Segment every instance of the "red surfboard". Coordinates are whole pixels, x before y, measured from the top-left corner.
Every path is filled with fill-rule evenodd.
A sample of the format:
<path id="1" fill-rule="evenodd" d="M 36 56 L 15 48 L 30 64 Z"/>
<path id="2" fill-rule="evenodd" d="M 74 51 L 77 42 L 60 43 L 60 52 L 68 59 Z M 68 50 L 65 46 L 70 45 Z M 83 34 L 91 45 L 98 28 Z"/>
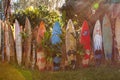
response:
<path id="1" fill-rule="evenodd" d="M 83 45 L 83 47 L 85 50 L 85 52 L 84 57 L 82 62 L 83 66 L 88 66 L 89 61 L 90 57 L 91 44 L 89 43 L 91 42 L 90 39 L 90 32 L 88 24 L 89 23 L 85 20 L 83 23 L 81 32 L 80 41 L 80 45 Z"/>
<path id="2" fill-rule="evenodd" d="M 44 39 L 44 34 L 46 31 L 45 25 L 43 21 L 40 23 L 39 29 L 38 27 L 37 39 L 37 43 L 39 47 L 37 49 L 37 64 L 38 68 L 40 71 L 45 69 L 46 64 L 45 55 L 41 45 L 43 44 L 41 44 L 43 37 Z"/>

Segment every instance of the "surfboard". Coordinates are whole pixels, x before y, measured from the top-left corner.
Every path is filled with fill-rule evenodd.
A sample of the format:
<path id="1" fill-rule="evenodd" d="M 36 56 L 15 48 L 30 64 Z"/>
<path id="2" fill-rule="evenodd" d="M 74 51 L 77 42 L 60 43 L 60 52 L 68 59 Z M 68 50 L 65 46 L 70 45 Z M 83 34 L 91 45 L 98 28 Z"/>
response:
<path id="1" fill-rule="evenodd" d="M 20 66 L 21 65 L 22 59 L 22 39 L 21 35 L 20 26 L 17 20 L 15 20 L 15 27 L 14 25 L 15 29 L 15 34 L 14 32 L 15 37 L 15 41 L 16 55 L 17 62 Z"/>
<path id="2" fill-rule="evenodd" d="M 80 38 L 80 45 L 83 45 L 83 47 L 85 50 L 85 52 L 84 57 L 82 62 L 83 66 L 87 67 L 89 63 L 90 56 L 91 44 L 90 32 L 88 24 L 89 23 L 85 20 L 82 25 L 81 33 Z"/>
<path id="3" fill-rule="evenodd" d="M 9 33 L 9 28 L 7 27 L 9 27 L 6 21 L 5 22 L 5 49 L 7 60 L 9 63 L 10 61 L 10 43 L 9 36 L 10 38 Z"/>
<path id="4" fill-rule="evenodd" d="M 57 50 L 55 54 L 54 52 L 53 59 L 53 69 L 55 70 L 59 70 L 60 68 L 61 56 L 57 54 L 60 53 L 60 46 L 56 44 L 62 43 L 61 42 L 61 38 L 60 37 L 62 33 L 60 23 L 56 21 L 53 26 L 52 34 L 51 39 L 52 45 L 56 45 L 56 48 L 55 49 Z"/>
<path id="5" fill-rule="evenodd" d="M 37 64 L 38 68 L 40 71 L 44 70 L 46 66 L 46 62 L 45 55 L 44 51 L 42 47 L 42 42 L 41 44 L 43 37 L 44 39 L 44 35 L 46 31 L 45 24 L 43 21 L 41 21 L 38 29 L 37 37 L 36 41 L 37 39 L 37 43 L 39 47 L 37 49 Z"/>
<path id="6" fill-rule="evenodd" d="M 101 25 L 99 20 L 97 20 L 93 31 L 93 40 L 94 50 L 94 54 L 96 50 L 97 51 L 98 49 L 98 51 L 101 50 L 102 50 L 102 36 Z M 97 56 L 94 57 L 99 58 L 100 56 L 95 55 Z"/>
<path id="7" fill-rule="evenodd" d="M 66 33 L 66 52 L 67 54 L 69 50 L 75 50 L 76 52 L 76 38 L 75 40 L 76 35 L 73 23 L 71 19 L 70 19 L 67 24 Z"/>
<path id="8" fill-rule="evenodd" d="M 10 23 L 8 22 L 7 21 L 8 27 L 9 38 L 10 46 L 10 56 L 11 62 L 15 62 L 15 46 L 13 34 Z"/>
<path id="9" fill-rule="evenodd" d="M 54 26 L 53 27 L 51 40 L 52 44 L 55 45 L 61 42 L 60 36 L 62 33 L 61 29 L 60 24 L 59 22 L 55 22 Z"/>
<path id="10" fill-rule="evenodd" d="M 70 18 L 67 24 L 66 33 L 66 50 L 68 62 L 73 63 L 70 61 L 74 61 L 73 65 L 71 66 L 75 66 L 76 54 L 75 55 L 76 51 L 76 46 L 77 48 L 76 41 L 76 34 L 73 23 L 71 19 Z"/>
<path id="11" fill-rule="evenodd" d="M 106 14 L 103 18 L 102 31 L 103 38 L 103 42 L 104 52 L 106 60 L 111 60 L 112 56 L 112 33 L 111 24 L 109 19 L 107 15 Z"/>
<path id="12" fill-rule="evenodd" d="M 94 27 L 93 34 L 93 44 L 94 54 L 95 62 L 96 66 L 99 66 L 101 64 L 102 54 L 102 34 L 101 27 L 100 20 L 97 20 Z"/>
<path id="13" fill-rule="evenodd" d="M 32 60 L 31 65 L 32 69 L 34 69 L 36 61 L 36 48 L 35 39 L 32 43 Z"/>
<path id="14" fill-rule="evenodd" d="M 30 67 L 30 62 L 31 64 L 30 60 L 31 54 L 31 49 L 32 37 L 31 24 L 28 18 L 26 16 L 25 27 L 25 33 L 27 36 L 25 38 L 24 45 L 25 43 L 24 48 L 24 55 L 26 56 L 22 57 L 25 59 L 25 65 L 27 68 Z"/>
<path id="15" fill-rule="evenodd" d="M 5 60 L 5 52 L 4 54 L 5 50 L 4 51 L 5 48 L 5 40 L 4 42 L 5 38 L 5 35 L 4 37 L 5 33 L 5 26 L 4 22 L 1 22 L 1 48 L 2 58 L 2 62 L 6 61 Z"/>
<path id="16" fill-rule="evenodd" d="M 0 56 L 1 54 L 1 36 L 2 38 L 1 32 L 1 27 L 2 29 L 1 25 L 2 27 L 2 21 L 0 19 Z"/>
<path id="17" fill-rule="evenodd" d="M 115 39 L 117 43 L 117 47 L 119 55 L 118 59 L 119 59 L 120 62 L 120 20 L 119 16 L 116 20 L 115 25 L 115 35 L 116 39 Z"/>

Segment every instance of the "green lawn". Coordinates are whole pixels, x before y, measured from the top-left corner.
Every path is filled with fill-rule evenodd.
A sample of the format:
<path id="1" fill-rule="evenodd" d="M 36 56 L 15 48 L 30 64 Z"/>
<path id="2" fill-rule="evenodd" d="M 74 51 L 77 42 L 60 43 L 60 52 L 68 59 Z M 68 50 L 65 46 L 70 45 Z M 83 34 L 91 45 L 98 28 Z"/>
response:
<path id="1" fill-rule="evenodd" d="M 6 63 L 0 63 L 0 80 L 25 80 L 25 77 L 20 73 L 22 72 L 20 72 L 12 66 Z"/>
<path id="2" fill-rule="evenodd" d="M 10 64 L 4 63 L 0 63 L 0 80 L 120 80 L 120 70 L 119 66 L 112 66 L 110 67 L 106 66 L 102 66 L 98 68 L 96 67 L 85 68 L 81 68 L 78 70 L 65 71 L 51 72 L 50 71 L 40 72 L 36 70 L 29 70 L 23 69 L 19 67 L 13 66 Z"/>

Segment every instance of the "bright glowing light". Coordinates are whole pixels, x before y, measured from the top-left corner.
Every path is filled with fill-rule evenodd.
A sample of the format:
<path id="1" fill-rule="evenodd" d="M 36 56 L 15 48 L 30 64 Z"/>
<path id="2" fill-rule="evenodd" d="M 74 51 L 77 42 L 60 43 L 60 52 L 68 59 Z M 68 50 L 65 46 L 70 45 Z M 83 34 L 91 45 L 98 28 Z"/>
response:
<path id="1" fill-rule="evenodd" d="M 34 9 L 33 5 L 32 7 L 31 5 L 29 8 L 30 11 L 33 11 Z"/>

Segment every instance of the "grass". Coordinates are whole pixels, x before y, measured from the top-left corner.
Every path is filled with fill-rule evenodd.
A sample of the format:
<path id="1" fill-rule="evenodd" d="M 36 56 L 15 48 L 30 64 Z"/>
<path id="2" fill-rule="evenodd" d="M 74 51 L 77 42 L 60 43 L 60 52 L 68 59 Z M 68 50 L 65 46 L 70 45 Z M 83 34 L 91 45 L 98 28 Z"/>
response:
<path id="1" fill-rule="evenodd" d="M 14 66 L 9 64 L 3 63 L 5 64 L 1 63 L 3 64 L 0 63 L 0 80 L 120 80 L 120 67 L 118 66 L 110 66 L 112 67 L 108 66 L 93 67 L 85 68 L 80 68 L 79 70 L 63 71 L 56 71 L 58 72 L 48 71 L 40 72 L 37 70 L 27 70 L 17 66 Z"/>
<path id="2" fill-rule="evenodd" d="M 25 80 L 24 76 L 20 73 L 22 72 L 20 72 L 12 66 L 8 65 L 10 64 L 4 63 L 0 63 L 0 80 Z"/>
<path id="3" fill-rule="evenodd" d="M 33 76 L 34 78 L 34 80 L 120 80 L 120 71 L 117 67 L 117 69 L 114 68 L 114 69 L 106 67 L 95 68 L 93 67 L 91 68 L 81 69 L 74 71 L 67 71 L 53 72 L 48 72 L 38 73 L 40 74 L 33 72 L 35 75 Z"/>

